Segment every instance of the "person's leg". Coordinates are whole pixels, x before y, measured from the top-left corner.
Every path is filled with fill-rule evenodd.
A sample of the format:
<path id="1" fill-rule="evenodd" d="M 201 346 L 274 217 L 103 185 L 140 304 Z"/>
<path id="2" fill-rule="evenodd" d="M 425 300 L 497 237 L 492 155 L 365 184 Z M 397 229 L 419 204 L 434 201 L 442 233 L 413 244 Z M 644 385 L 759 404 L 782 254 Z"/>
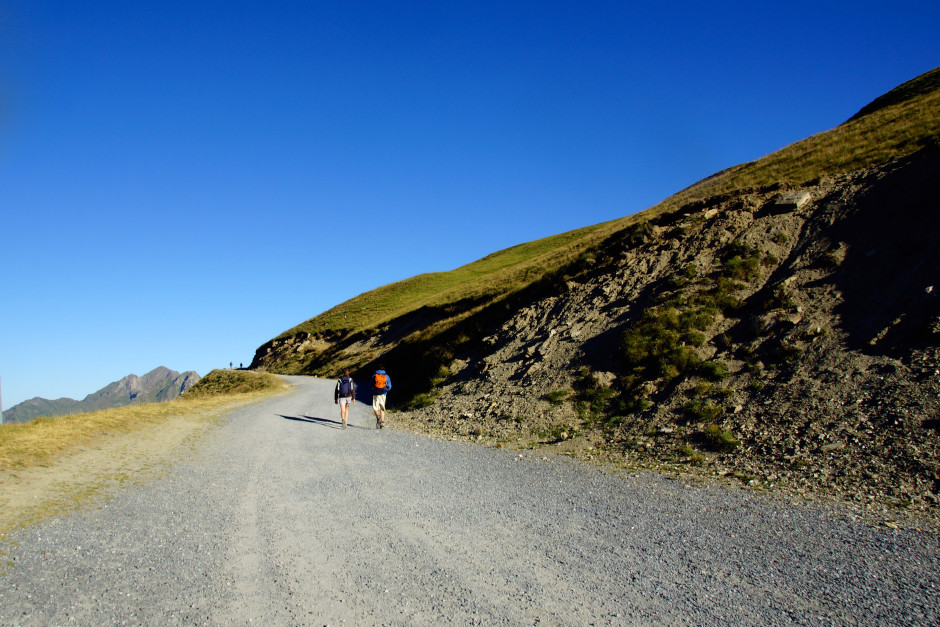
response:
<path id="1" fill-rule="evenodd" d="M 346 428 L 347 424 L 348 413 L 349 407 L 349 398 L 341 398 L 340 400 L 341 416 L 343 428 Z"/>
<path id="2" fill-rule="evenodd" d="M 382 429 L 384 426 L 385 412 L 386 408 L 385 404 L 386 396 L 381 394 L 378 398 L 379 398 L 378 409 L 377 414 L 378 428 Z"/>

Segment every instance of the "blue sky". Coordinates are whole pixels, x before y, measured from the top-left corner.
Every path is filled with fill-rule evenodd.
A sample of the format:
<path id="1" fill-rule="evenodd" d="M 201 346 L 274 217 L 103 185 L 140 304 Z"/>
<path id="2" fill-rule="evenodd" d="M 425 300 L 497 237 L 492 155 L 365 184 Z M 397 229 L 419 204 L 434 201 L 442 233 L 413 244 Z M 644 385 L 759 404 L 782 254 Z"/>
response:
<path id="1" fill-rule="evenodd" d="M 283 331 L 363 291 L 420 273 L 452 269 L 508 246 L 634 213 L 723 168 L 754 159 L 842 122 L 878 95 L 940 64 L 940 8 L 936 2 L 649 3 L 599 2 L 358 2 L 48 1 L 0 0 L 0 378 L 5 409 L 34 396 L 80 398 L 130 373 L 141 375 L 158 366 L 199 372 L 251 360 L 256 348 Z"/>

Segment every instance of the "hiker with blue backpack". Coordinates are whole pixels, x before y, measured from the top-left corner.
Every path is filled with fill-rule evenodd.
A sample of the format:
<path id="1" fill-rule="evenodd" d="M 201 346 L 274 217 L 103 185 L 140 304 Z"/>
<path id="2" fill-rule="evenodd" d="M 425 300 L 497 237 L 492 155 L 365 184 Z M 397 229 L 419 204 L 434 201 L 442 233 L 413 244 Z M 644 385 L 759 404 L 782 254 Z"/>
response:
<path id="1" fill-rule="evenodd" d="M 338 380 L 335 391 L 334 398 L 335 404 L 339 404 L 341 413 L 342 423 L 342 428 L 346 430 L 348 416 L 349 406 L 355 403 L 355 383 L 351 377 L 348 367 L 344 372 L 343 376 Z"/>
<path id="2" fill-rule="evenodd" d="M 376 425 L 377 429 L 384 429 L 384 425 L 386 404 L 386 396 L 391 387 L 390 379 L 384 369 L 381 365 L 372 378 L 372 402 L 373 408 L 376 418 Z"/>

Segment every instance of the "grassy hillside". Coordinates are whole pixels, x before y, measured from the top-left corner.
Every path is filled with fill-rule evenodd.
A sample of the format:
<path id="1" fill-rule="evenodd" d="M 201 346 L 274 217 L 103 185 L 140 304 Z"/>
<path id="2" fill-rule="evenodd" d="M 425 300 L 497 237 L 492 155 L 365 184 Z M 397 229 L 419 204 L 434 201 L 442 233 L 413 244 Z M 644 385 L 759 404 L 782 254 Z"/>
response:
<path id="1" fill-rule="evenodd" d="M 302 332 L 314 334 L 351 333 L 378 326 L 423 307 L 439 307 L 455 303 L 484 303 L 528 285 L 543 274 L 546 268 L 557 267 L 571 261 L 587 248 L 629 222 L 622 219 L 576 230 L 508 248 L 451 271 L 422 274 L 366 292 L 288 330 L 278 337 L 289 337 Z"/>
<path id="2" fill-rule="evenodd" d="M 252 365 L 284 373 L 321 373 L 344 365 L 361 366 L 383 352 L 382 346 L 355 346 L 355 339 L 371 329 L 376 337 L 384 324 L 412 315 L 424 308 L 444 308 L 427 322 L 434 326 L 433 333 L 441 333 L 465 316 L 556 273 L 581 258 L 592 256 L 600 242 L 636 224 L 734 190 L 798 186 L 826 177 L 880 164 L 937 142 L 940 135 L 940 67 L 901 86 L 870 104 L 842 125 L 796 143 L 756 161 L 731 167 L 699 182 L 639 214 L 515 246 L 449 272 L 424 274 L 367 292 L 341 304 L 285 332 L 258 350 Z M 308 336 L 318 339 L 317 348 L 302 348 L 299 338 Z"/>
<path id="3" fill-rule="evenodd" d="M 907 82 L 879 97 L 864 107 L 849 120 L 851 122 L 893 105 L 901 104 L 907 101 L 937 90 L 940 86 L 940 68 L 937 68 Z"/>

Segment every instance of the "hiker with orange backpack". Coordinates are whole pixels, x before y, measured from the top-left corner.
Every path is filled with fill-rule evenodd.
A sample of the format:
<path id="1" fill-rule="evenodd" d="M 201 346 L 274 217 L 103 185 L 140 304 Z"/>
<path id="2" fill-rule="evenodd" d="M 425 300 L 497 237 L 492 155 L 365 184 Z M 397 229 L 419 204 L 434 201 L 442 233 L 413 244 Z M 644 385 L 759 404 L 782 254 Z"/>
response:
<path id="1" fill-rule="evenodd" d="M 391 387 L 391 382 L 389 377 L 385 371 L 384 366 L 380 365 L 379 368 L 372 377 L 372 402 L 373 408 L 376 418 L 376 425 L 377 429 L 383 429 L 384 425 L 386 405 L 386 396 Z"/>

